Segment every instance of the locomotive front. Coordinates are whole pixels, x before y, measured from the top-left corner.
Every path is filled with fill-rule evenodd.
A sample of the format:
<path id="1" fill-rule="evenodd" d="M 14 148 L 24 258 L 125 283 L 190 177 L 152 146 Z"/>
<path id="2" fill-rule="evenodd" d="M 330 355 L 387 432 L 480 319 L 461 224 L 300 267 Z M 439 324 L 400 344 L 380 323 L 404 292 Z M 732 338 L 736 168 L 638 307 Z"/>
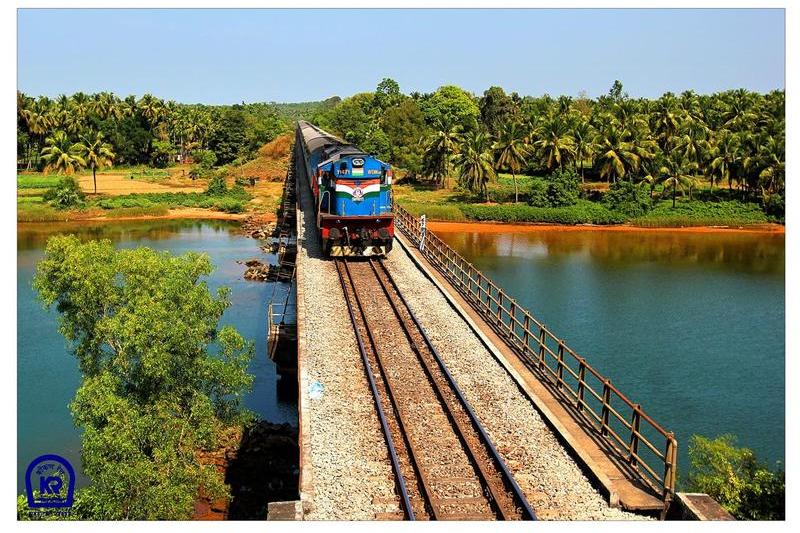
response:
<path id="1" fill-rule="evenodd" d="M 299 122 L 298 127 L 298 140 L 302 143 L 306 174 L 315 199 L 318 227 L 325 255 L 340 256 L 355 256 L 384 255 L 392 249 L 394 231 L 391 196 L 392 170 L 389 165 L 334 136 L 306 122 Z"/>

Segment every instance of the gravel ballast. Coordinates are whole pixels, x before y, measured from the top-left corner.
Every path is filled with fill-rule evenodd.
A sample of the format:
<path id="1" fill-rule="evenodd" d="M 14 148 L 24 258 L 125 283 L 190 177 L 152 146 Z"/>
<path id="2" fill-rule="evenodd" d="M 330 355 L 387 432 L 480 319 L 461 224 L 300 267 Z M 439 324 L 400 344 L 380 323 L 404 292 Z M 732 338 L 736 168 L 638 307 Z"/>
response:
<path id="1" fill-rule="evenodd" d="M 307 418 L 309 449 L 303 451 L 313 487 L 305 520 L 372 520 L 384 513 L 399 513 L 399 501 L 395 494 L 395 484 L 386 446 L 353 332 L 333 261 L 322 259 L 310 201 L 310 194 L 302 178 L 298 184 L 298 193 L 305 211 L 299 219 L 298 264 L 303 271 L 299 279 L 298 304 L 305 307 L 305 321 L 301 326 L 306 340 L 300 386 L 301 401 L 306 407 L 300 416 Z M 310 388 L 316 381 L 322 385 L 322 395 L 315 399 L 310 396 Z"/>
<path id="2" fill-rule="evenodd" d="M 402 247 L 396 244 L 386 263 L 401 290 L 469 402 L 540 519 L 561 520 L 628 520 L 645 518 L 610 506 L 593 486 L 507 372 L 485 347 L 467 324 L 450 305 L 439 291 L 416 266 Z"/>
<path id="3" fill-rule="evenodd" d="M 399 516 L 399 502 L 386 446 L 333 261 L 323 260 L 315 228 L 311 195 L 301 178 L 297 188 L 303 211 L 299 219 L 297 264 L 302 273 L 298 278 L 298 305 L 304 308 L 301 338 L 300 405 L 305 446 L 301 451 L 304 471 L 310 481 L 304 518 L 308 520 L 369 520 Z M 397 242 L 386 263 L 401 290 L 503 458 L 540 519 L 561 520 L 626 520 L 644 517 L 609 507 L 602 495 L 595 489 L 514 381 L 437 289 L 414 264 Z"/>

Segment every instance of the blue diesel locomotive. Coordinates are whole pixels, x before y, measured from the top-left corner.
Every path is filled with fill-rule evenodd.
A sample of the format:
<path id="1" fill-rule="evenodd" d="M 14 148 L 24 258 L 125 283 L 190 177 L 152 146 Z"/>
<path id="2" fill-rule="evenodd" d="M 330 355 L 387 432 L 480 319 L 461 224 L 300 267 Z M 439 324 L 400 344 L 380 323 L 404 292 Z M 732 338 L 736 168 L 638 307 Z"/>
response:
<path id="1" fill-rule="evenodd" d="M 394 223 L 391 194 L 392 170 L 390 166 L 347 142 L 332 135 L 305 121 L 298 121 L 296 143 L 300 150 L 297 160 L 301 172 L 307 177 L 315 203 L 317 225 L 325 256 L 359 256 L 384 255 L 391 250 L 394 236 Z"/>

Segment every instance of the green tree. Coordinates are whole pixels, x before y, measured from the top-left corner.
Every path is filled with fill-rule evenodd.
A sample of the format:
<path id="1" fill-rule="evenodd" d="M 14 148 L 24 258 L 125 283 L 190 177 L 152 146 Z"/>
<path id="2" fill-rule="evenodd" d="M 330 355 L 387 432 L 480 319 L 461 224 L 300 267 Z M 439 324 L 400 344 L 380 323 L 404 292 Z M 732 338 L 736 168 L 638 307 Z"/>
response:
<path id="1" fill-rule="evenodd" d="M 592 160 L 596 147 L 595 139 L 596 133 L 589 122 L 581 116 L 573 128 L 572 136 L 574 140 L 575 161 L 579 166 L 579 170 L 581 178 L 581 182 L 585 182 L 584 169 L 584 160 L 588 157 Z"/>
<path id="2" fill-rule="evenodd" d="M 496 154 L 496 167 L 498 170 L 503 169 L 507 169 L 511 171 L 515 192 L 515 203 L 519 201 L 516 174 L 526 163 L 526 158 L 529 154 L 529 147 L 527 143 L 525 134 L 521 127 L 515 123 L 511 123 L 505 125 L 500 131 L 499 137 L 492 147 Z"/>
<path id="3" fill-rule="evenodd" d="M 247 146 L 247 136 L 246 132 L 247 124 L 243 111 L 239 108 L 233 107 L 222 110 L 216 120 L 217 124 L 215 128 L 209 136 L 209 148 L 216 153 L 218 164 L 228 164 L 245 154 Z"/>
<path id="4" fill-rule="evenodd" d="M 425 122 L 424 115 L 416 102 L 409 98 L 405 98 L 398 104 L 388 108 L 383 114 L 380 124 L 382 130 L 387 134 L 391 149 L 391 161 L 398 166 L 407 170 L 410 174 L 415 175 L 423 172 L 423 158 L 425 146 L 422 141 L 430 131 Z"/>
<path id="5" fill-rule="evenodd" d="M 497 136 L 503 128 L 508 123 L 516 121 L 518 113 L 518 108 L 513 98 L 505 93 L 501 87 L 493 86 L 485 91 L 479 102 L 480 118 L 482 123 L 493 136 Z"/>
<path id="6" fill-rule="evenodd" d="M 732 188 L 733 174 L 733 169 L 739 159 L 739 142 L 738 137 L 727 130 L 721 130 L 712 145 L 710 151 L 711 161 L 710 165 L 711 171 L 710 175 L 711 189 L 713 191 L 716 179 L 728 181 L 729 189 Z"/>
<path id="7" fill-rule="evenodd" d="M 695 179 L 692 171 L 694 170 L 693 164 L 680 161 L 676 158 L 671 157 L 666 159 L 663 166 L 659 169 L 660 181 L 665 190 L 671 189 L 672 207 L 676 207 L 677 190 L 688 191 L 691 195 L 691 191 L 695 184 Z"/>
<path id="8" fill-rule="evenodd" d="M 82 158 L 87 166 L 92 170 L 94 187 L 94 193 L 97 193 L 96 173 L 98 168 L 111 167 L 115 155 L 112 150 L 112 146 L 104 141 L 104 135 L 100 132 L 95 132 L 81 136 L 81 141 L 73 146 L 74 151 Z"/>
<path id="9" fill-rule="evenodd" d="M 707 493 L 716 500 L 738 520 L 785 520 L 785 477 L 783 471 L 771 471 L 765 464 L 760 463 L 751 449 L 737 447 L 735 435 L 726 434 L 712 439 L 693 434 L 688 451 L 691 463 L 691 469 L 686 479 L 690 491 Z"/>
<path id="10" fill-rule="evenodd" d="M 41 153 L 41 157 L 45 164 L 45 172 L 53 172 L 70 175 L 86 167 L 86 162 L 76 151 L 65 132 L 61 131 L 57 131 L 45 141 L 46 145 Z"/>
<path id="11" fill-rule="evenodd" d="M 468 131 L 476 128 L 480 111 L 472 95 L 458 87 L 450 85 L 440 87 L 433 95 L 419 103 L 421 108 L 426 117 L 427 122 L 432 126 L 444 129 L 450 129 L 458 127 Z"/>
<path id="12" fill-rule="evenodd" d="M 432 134 L 428 139 L 425 146 L 425 150 L 423 158 L 423 174 L 432 178 L 439 186 L 447 188 L 449 184 L 448 182 L 452 169 L 452 162 L 461 141 L 461 137 L 456 129 L 439 129 Z"/>
<path id="13" fill-rule="evenodd" d="M 489 201 L 488 188 L 488 182 L 496 177 L 489 139 L 485 133 L 475 131 L 465 134 L 459 151 L 454 158 L 454 162 L 459 171 L 459 183 L 465 189 L 475 193 L 479 193 L 487 202 Z"/>
<path id="14" fill-rule="evenodd" d="M 629 172 L 638 170 L 640 162 L 640 157 L 636 152 L 636 146 L 628 139 L 627 134 L 613 118 L 602 131 L 598 137 L 597 145 L 598 153 L 598 160 L 600 164 L 600 175 L 610 182 L 626 176 Z"/>
<path id="15" fill-rule="evenodd" d="M 561 116 L 556 115 L 546 121 L 534 130 L 532 136 L 533 140 L 532 145 L 538 152 L 543 165 L 549 170 L 560 169 L 575 155 L 575 141 L 569 131 L 569 125 Z"/>
<path id="16" fill-rule="evenodd" d="M 381 110 L 385 110 L 390 107 L 398 104 L 402 98 L 399 85 L 396 81 L 390 78 L 384 78 L 377 86 L 374 97 L 374 105 Z"/>
<path id="17" fill-rule="evenodd" d="M 213 296 L 204 279 L 213 270 L 208 256 L 191 252 L 180 256 L 148 249 L 116 250 L 109 240 L 82 242 L 74 235 L 51 237 L 32 283 L 44 305 L 59 310 L 59 327 L 77 359 L 82 379 L 70 408 L 77 426 L 82 429 L 82 464 L 92 484 L 80 492 L 91 519 L 189 519 L 199 488 L 216 497 L 224 496 L 223 480 L 213 467 L 201 467 L 195 456 L 197 450 L 214 448 L 223 429 L 248 417 L 241 405 L 242 396 L 251 386 L 253 377 L 246 372 L 254 348 L 231 327 L 218 328 L 219 319 L 230 304 L 228 289 L 220 288 Z"/>

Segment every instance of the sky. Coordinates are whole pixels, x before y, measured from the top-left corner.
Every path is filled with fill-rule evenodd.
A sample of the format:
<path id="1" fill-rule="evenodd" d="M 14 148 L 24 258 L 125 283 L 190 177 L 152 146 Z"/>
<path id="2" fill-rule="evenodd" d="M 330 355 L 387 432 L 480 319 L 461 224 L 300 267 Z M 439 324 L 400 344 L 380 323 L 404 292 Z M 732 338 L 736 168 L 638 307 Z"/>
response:
<path id="1" fill-rule="evenodd" d="M 300 102 L 373 90 L 383 77 L 395 78 L 404 93 L 433 91 L 443 84 L 455 84 L 478 95 L 494 84 L 523 95 L 577 95 L 584 90 L 591 98 L 607 92 L 616 78 L 622 81 L 625 91 L 635 97 L 657 97 L 667 91 L 678 93 L 691 88 L 700 94 L 738 88 L 763 92 L 784 88 L 785 60 L 784 10 L 780 9 L 629 9 L 377 10 L 91 9 L 19 9 L 18 14 L 18 89 L 32 96 L 112 91 L 120 96 L 149 94 L 186 103 L 224 104 L 261 101 Z"/>

